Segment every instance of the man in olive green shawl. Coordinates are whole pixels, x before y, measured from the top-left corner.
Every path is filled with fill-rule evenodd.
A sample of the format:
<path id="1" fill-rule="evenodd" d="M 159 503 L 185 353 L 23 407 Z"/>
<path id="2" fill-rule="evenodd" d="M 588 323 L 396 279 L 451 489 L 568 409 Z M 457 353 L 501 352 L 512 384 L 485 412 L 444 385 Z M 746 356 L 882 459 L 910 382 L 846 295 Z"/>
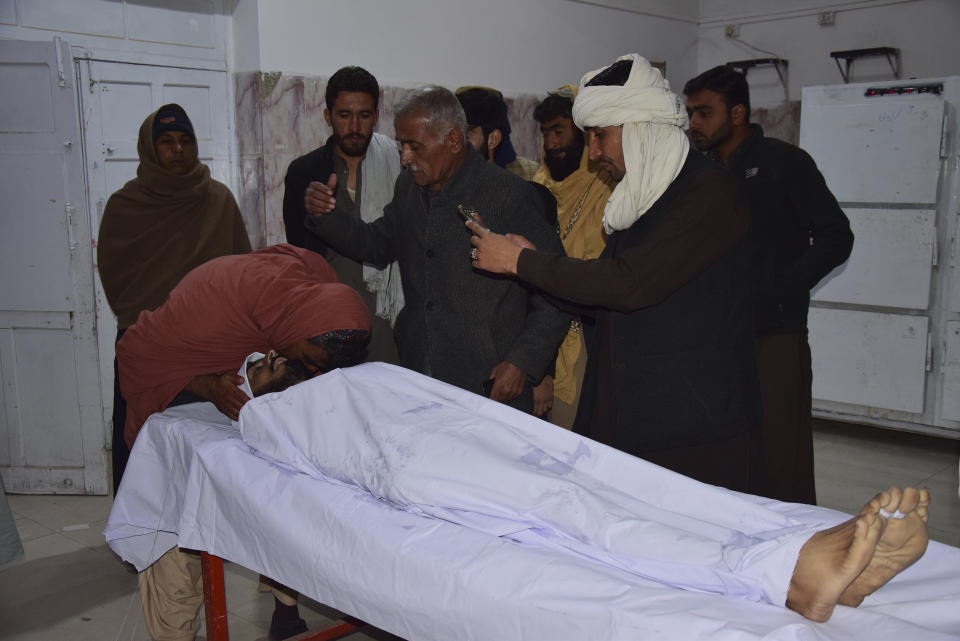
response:
<path id="1" fill-rule="evenodd" d="M 175 104 L 166 104 L 148 116 L 140 127 L 137 149 L 140 161 L 136 177 L 111 196 L 106 205 L 100 227 L 97 248 L 98 269 L 107 299 L 118 320 L 118 339 L 143 311 L 158 309 L 181 278 L 192 269 L 215 257 L 249 252 L 251 247 L 237 203 L 228 188 L 211 177 L 209 168 L 198 160 L 196 136 L 191 122 L 183 108 Z M 119 483 L 128 453 L 122 437 L 126 406 L 115 384 L 114 404 L 113 475 L 115 491 Z"/>

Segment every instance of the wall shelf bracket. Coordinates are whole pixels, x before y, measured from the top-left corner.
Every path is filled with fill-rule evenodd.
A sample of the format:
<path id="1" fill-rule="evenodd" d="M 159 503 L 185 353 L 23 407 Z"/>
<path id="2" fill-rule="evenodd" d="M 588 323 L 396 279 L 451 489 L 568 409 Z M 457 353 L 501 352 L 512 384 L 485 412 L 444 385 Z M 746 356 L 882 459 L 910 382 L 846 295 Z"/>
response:
<path id="1" fill-rule="evenodd" d="M 834 59 L 842 76 L 845 83 L 850 83 L 850 72 L 853 62 L 861 58 L 885 56 L 894 74 L 894 79 L 901 79 L 901 60 L 900 49 L 892 47 L 876 47 L 870 48 L 830 52 L 830 56 Z M 840 65 L 843 59 L 844 64 Z"/>
<path id="2" fill-rule="evenodd" d="M 788 60 L 780 58 L 758 58 L 754 59 L 727 62 L 726 66 L 734 69 L 747 76 L 749 69 L 760 66 L 773 66 L 776 71 L 787 98 L 788 93 L 787 70 L 789 64 Z"/>

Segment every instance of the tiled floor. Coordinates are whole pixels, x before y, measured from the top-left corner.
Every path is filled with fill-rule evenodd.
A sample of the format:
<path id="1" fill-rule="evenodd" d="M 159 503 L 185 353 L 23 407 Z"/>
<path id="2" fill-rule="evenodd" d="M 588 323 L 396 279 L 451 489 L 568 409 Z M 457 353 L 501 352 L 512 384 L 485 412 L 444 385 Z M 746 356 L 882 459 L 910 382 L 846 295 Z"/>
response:
<path id="1" fill-rule="evenodd" d="M 0 569 L 0 636 L 7 641 L 50 641 L 56 639 L 75 641 L 148 641 L 141 614 L 135 571 L 109 552 L 101 533 L 110 508 L 111 497 L 7 495 L 24 545 L 25 559 Z M 894 484 L 928 486 L 933 497 L 929 527 L 932 538 L 960 547 L 960 500 L 957 493 L 960 441 L 937 439 L 865 427 L 819 422 L 816 435 L 817 488 L 821 505 L 847 512 L 855 512 L 878 490 Z M 257 575 L 230 563 L 226 568 L 230 636 L 233 641 L 265 640 L 272 607 L 272 596 L 257 592 Z M 312 630 L 327 626 L 339 614 L 315 602 L 301 603 L 301 612 Z M 355 633 L 346 639 L 356 641 L 395 639 L 376 629 Z"/>

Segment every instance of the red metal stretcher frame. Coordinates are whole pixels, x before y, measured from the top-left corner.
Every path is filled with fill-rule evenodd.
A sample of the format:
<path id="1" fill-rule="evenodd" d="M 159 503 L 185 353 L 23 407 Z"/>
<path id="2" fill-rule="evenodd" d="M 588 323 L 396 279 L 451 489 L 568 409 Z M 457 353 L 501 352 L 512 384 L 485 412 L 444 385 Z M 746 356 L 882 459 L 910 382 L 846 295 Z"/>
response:
<path id="1" fill-rule="evenodd" d="M 206 552 L 201 552 L 201 560 L 204 594 L 204 605 L 206 621 L 206 634 L 208 641 L 229 641 L 225 590 L 222 559 Z M 366 626 L 366 623 L 353 617 L 346 616 L 341 623 L 317 632 L 307 632 L 296 636 L 290 641 L 331 641 L 338 639 Z"/>

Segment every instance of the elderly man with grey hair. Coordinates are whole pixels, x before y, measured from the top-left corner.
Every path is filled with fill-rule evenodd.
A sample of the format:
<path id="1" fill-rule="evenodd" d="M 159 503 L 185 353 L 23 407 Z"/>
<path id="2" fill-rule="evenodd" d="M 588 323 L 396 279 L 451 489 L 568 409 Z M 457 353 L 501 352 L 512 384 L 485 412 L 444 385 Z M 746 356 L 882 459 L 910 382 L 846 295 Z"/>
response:
<path id="1" fill-rule="evenodd" d="M 394 329 L 402 366 L 473 392 L 489 394 L 491 398 L 528 412 L 532 410 L 532 386 L 540 381 L 550 365 L 571 318 L 515 280 L 474 269 L 469 233 L 464 226 L 460 210 L 477 211 L 485 226 L 502 234 L 520 234 L 551 252 L 563 253 L 559 238 L 546 221 L 541 200 L 529 183 L 470 152 L 466 139 L 466 120 L 460 103 L 450 90 L 434 86 L 409 91 L 395 106 L 395 129 L 404 170 L 397 180 L 393 200 L 385 207 L 383 217 L 369 224 L 340 214 L 329 185 L 312 182 L 306 193 L 307 227 L 340 253 L 380 267 L 398 260 L 405 300 Z"/>

